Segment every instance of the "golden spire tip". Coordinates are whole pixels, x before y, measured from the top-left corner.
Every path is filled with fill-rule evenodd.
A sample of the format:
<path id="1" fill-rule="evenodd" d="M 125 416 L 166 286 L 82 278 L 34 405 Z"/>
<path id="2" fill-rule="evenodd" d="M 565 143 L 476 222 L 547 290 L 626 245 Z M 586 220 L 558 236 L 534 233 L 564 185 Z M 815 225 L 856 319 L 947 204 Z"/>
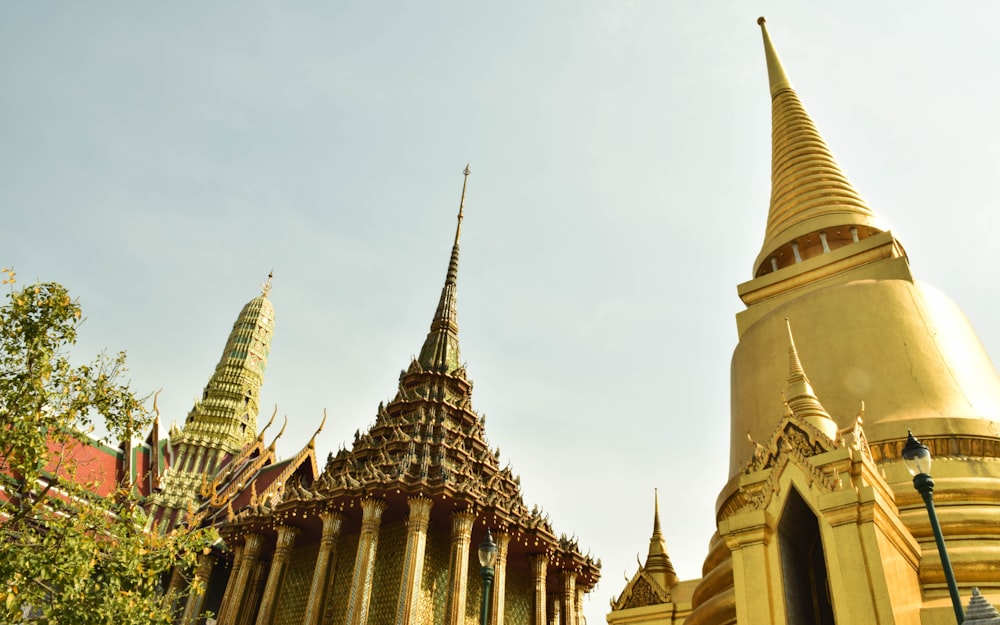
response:
<path id="1" fill-rule="evenodd" d="M 766 26 L 766 21 L 763 16 L 758 18 L 757 23 L 761 27 L 770 89 L 772 97 L 782 90 L 791 88 L 791 84 L 770 39 Z"/>
<path id="2" fill-rule="evenodd" d="M 264 296 L 268 296 L 271 289 L 271 285 L 273 277 L 273 268 L 269 273 L 266 281 L 261 287 L 261 294 Z"/>
<path id="3" fill-rule="evenodd" d="M 464 176 L 459 209 L 457 219 L 458 221 L 454 243 L 457 248 L 460 239 L 461 226 L 464 215 L 464 205 L 466 194 L 468 176 L 469 176 L 471 172 L 468 162 L 463 172 Z"/>

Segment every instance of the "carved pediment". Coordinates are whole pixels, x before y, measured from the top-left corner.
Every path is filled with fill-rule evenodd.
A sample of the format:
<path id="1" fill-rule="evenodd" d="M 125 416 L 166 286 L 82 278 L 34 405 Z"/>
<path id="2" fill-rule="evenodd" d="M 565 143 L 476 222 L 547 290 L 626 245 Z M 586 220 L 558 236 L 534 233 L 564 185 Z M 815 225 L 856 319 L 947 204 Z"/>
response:
<path id="1" fill-rule="evenodd" d="M 837 448 L 838 444 L 830 439 L 816 428 L 807 423 L 792 416 L 786 416 L 779 423 L 769 443 L 766 447 L 752 440 L 755 450 L 744 466 L 743 473 L 750 473 L 775 467 L 782 456 L 790 454 L 804 458 L 808 458 Z"/>
<path id="2" fill-rule="evenodd" d="M 612 610 L 616 611 L 669 603 L 672 599 L 670 593 L 658 584 L 644 570 L 640 569 L 626 587 L 616 601 L 612 601 Z"/>

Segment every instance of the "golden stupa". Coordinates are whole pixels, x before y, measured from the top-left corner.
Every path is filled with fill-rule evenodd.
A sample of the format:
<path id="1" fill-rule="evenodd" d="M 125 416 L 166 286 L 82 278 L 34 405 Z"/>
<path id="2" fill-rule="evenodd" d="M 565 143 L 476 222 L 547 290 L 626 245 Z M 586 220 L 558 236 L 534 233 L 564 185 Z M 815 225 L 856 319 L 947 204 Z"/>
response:
<path id="1" fill-rule="evenodd" d="M 737 315 L 738 341 L 731 364 L 731 427 L 729 477 L 716 502 L 716 530 L 699 580 L 679 581 L 643 603 L 629 600 L 641 579 L 638 573 L 612 607 L 608 623 L 663 623 L 697 625 L 804 623 L 831 624 L 898 623 L 931 625 L 956 621 L 926 509 L 899 457 L 909 428 L 934 454 L 935 501 L 961 595 L 967 603 L 975 588 L 995 604 L 1000 594 L 1000 378 L 964 315 L 945 295 L 913 278 L 904 248 L 848 181 L 793 89 L 761 19 L 772 105 L 772 190 L 763 246 L 753 265 L 753 279 L 737 287 L 746 309 Z"/>

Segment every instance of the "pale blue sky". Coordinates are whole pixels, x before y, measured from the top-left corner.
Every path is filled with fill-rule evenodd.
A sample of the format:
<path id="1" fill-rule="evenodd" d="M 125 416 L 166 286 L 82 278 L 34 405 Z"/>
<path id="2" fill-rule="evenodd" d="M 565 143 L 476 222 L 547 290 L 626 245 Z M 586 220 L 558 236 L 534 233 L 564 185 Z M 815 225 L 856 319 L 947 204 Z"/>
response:
<path id="1" fill-rule="evenodd" d="M 326 407 L 331 418 L 318 443 L 321 459 L 368 425 L 423 340 L 443 282 L 465 162 L 472 161 L 459 280 L 459 322 L 477 410 L 487 415 L 487 435 L 521 476 L 526 499 L 547 509 L 557 532 L 572 533 L 604 563 L 604 578 L 585 609 L 591 625 L 598 624 L 648 546 L 654 487 L 659 487 L 668 550 L 682 578 L 699 576 L 727 466 L 729 360 L 735 341 L 736 285 L 748 279 L 763 236 L 769 192 L 770 105 L 757 16 L 763 13 L 790 78 L 850 179 L 906 246 L 916 276 L 943 289 L 967 312 L 993 356 L 999 351 L 996 236 L 999 162 L 997 6 L 987 2 L 963 2 L 961 12 L 923 1 L 881 8 L 870 3 L 565 1 L 491 3 L 220 3 L 0 3 L 0 265 L 14 265 L 21 280 L 59 280 L 80 298 L 88 317 L 79 352 L 126 349 L 137 389 L 161 389 L 164 421 L 181 423 L 215 366 L 235 316 L 273 267 L 276 329 L 262 400 L 268 415 L 275 402 L 292 423 L 280 449 L 287 456 L 305 442 Z"/>

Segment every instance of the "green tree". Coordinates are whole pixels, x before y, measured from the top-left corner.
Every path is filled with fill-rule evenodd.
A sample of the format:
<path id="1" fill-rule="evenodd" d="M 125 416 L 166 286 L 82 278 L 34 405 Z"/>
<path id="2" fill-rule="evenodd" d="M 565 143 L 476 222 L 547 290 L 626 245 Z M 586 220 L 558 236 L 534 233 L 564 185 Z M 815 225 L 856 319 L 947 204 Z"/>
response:
<path id="1" fill-rule="evenodd" d="M 73 365 L 68 350 L 75 343 L 82 318 L 80 304 L 58 283 L 39 283 L 15 290 L 13 270 L 3 269 L 3 284 L 11 284 L 5 305 L 0 306 L 0 623 L 135 624 L 171 623 L 173 598 L 163 597 L 162 584 L 174 566 L 187 571 L 216 538 L 215 531 L 179 531 L 164 536 L 145 530 L 147 518 L 129 484 L 102 485 L 89 482 L 78 452 L 94 442 L 89 436 L 99 421 L 107 433 L 100 441 L 114 446 L 149 427 L 152 417 L 122 378 L 125 371 L 125 354 L 102 354 L 86 365 Z"/>

